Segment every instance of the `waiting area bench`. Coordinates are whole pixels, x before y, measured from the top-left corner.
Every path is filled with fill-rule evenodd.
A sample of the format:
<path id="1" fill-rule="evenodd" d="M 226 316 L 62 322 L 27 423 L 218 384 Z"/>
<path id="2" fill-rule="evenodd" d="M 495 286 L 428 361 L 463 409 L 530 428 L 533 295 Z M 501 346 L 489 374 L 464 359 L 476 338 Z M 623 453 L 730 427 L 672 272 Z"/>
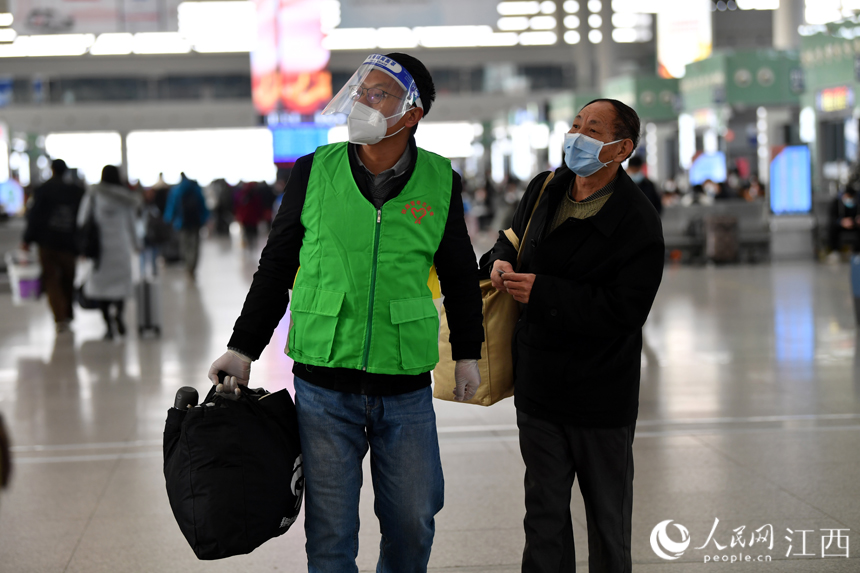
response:
<path id="1" fill-rule="evenodd" d="M 675 260 L 679 259 L 688 262 L 703 262 L 707 260 L 705 254 L 705 219 L 711 216 L 733 217 L 737 222 L 738 260 L 755 262 L 767 258 L 770 245 L 770 235 L 767 204 L 763 201 L 749 202 L 742 200 L 722 200 L 710 205 L 695 204 L 687 206 L 675 205 L 665 207 L 662 214 L 663 233 L 667 253 Z"/>

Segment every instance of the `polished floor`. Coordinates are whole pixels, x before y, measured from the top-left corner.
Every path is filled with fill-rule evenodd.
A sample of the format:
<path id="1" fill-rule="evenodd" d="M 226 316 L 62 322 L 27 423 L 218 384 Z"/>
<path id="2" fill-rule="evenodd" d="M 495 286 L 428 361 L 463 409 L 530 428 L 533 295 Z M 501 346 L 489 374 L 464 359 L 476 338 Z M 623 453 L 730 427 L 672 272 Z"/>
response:
<path id="1" fill-rule="evenodd" d="M 640 415 L 635 442 L 633 569 L 642 573 L 703 571 L 860 572 L 860 358 L 846 264 L 824 265 L 811 262 L 748 266 L 666 268 L 663 285 L 645 329 Z M 14 307 L 8 294 L 0 294 L 0 407 L 14 442 L 14 474 L 11 488 L 0 494 L 0 569 L 3 573 L 306 571 L 301 523 L 249 555 L 216 562 L 198 562 L 175 524 L 165 495 L 160 444 L 165 414 L 179 385 L 208 389 L 206 370 L 224 349 L 256 264 L 230 241 L 206 241 L 197 284 L 188 282 L 179 268 L 166 268 L 163 274 L 164 331 L 161 339 L 136 337 L 106 343 L 99 312 L 79 311 L 72 334 L 56 335 L 46 304 Z M 523 544 L 522 462 L 519 455 L 513 403 L 509 400 L 489 408 L 436 402 L 446 485 L 446 506 L 439 515 L 430 571 L 517 572 Z M 291 385 L 290 362 L 283 354 L 286 319 L 253 369 L 252 382 L 272 390 Z M 378 538 L 368 478 L 361 494 L 360 571 L 374 571 Z M 584 511 L 577 491 L 572 504 L 579 571 L 588 571 Z M 134 304 L 127 309 L 129 322 L 134 322 Z M 689 532 L 685 543 L 677 524 Z"/>

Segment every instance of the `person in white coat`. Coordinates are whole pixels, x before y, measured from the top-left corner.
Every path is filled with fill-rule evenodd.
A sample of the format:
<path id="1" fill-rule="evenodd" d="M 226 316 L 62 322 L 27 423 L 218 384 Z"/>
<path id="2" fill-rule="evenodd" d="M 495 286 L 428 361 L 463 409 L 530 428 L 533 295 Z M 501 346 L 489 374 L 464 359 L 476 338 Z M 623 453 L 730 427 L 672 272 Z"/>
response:
<path id="1" fill-rule="evenodd" d="M 113 339 L 115 332 L 121 336 L 125 335 L 126 329 L 123 316 L 125 299 L 132 295 L 132 256 L 135 251 L 140 251 L 142 246 L 135 229 L 135 213 L 140 199 L 122 184 L 118 168 L 109 164 L 103 168 L 101 182 L 91 186 L 84 198 L 78 213 L 78 226 L 83 226 L 92 209 L 99 230 L 100 238 L 100 256 L 91 276 L 84 285 L 84 295 L 88 298 L 99 302 L 107 329 L 104 339 Z"/>

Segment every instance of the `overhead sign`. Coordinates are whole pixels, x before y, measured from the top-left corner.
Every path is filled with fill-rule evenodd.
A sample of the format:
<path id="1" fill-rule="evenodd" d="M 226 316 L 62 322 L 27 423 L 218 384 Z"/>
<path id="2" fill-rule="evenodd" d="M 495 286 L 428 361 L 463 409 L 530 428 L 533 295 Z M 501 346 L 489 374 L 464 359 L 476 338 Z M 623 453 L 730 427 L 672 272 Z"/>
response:
<path id="1" fill-rule="evenodd" d="M 11 7 L 14 18 L 14 28 L 20 34 L 32 35 L 62 33 L 92 33 L 176 31 L 178 29 L 177 8 L 180 0 L 12 0 Z"/>
<path id="2" fill-rule="evenodd" d="M 309 115 L 322 109 L 332 96 L 331 75 L 325 68 L 330 58 L 330 52 L 322 46 L 323 39 L 320 3 L 315 0 L 255 0 L 257 7 L 257 45 L 251 54 L 252 98 L 257 111 L 264 115 L 280 110 Z"/>
<path id="3" fill-rule="evenodd" d="M 711 0 L 662 0 L 657 17 L 657 46 L 658 74 L 664 78 L 682 78 L 687 64 L 707 58 L 712 53 L 712 47 Z"/>
<path id="4" fill-rule="evenodd" d="M 830 88 L 820 90 L 816 95 L 816 106 L 819 111 L 824 112 L 831 112 L 842 111 L 853 107 L 854 103 L 854 90 L 846 86 Z"/>
<path id="5" fill-rule="evenodd" d="M 497 10 L 498 0 L 395 0 L 340 0 L 341 28 L 361 28 L 469 25 L 495 25 L 499 18 Z"/>

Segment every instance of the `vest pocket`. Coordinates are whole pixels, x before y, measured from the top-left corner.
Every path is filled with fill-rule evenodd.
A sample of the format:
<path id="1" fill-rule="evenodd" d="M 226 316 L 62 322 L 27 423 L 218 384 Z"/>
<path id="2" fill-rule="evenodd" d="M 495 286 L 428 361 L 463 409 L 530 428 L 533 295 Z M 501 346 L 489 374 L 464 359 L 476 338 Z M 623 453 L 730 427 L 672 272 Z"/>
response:
<path id="1" fill-rule="evenodd" d="M 289 334 L 288 343 L 288 348 L 308 357 L 326 360 L 330 357 L 339 315 L 344 297 L 344 293 L 310 288 L 299 287 L 293 289 L 293 296 L 290 307 L 292 315 L 292 327 Z"/>
<path id="2" fill-rule="evenodd" d="M 390 301 L 391 322 L 398 327 L 401 364 L 405 370 L 421 368 L 431 369 L 439 362 L 438 345 L 438 338 L 439 318 L 437 310 L 432 298 L 428 297 L 396 300 Z"/>

